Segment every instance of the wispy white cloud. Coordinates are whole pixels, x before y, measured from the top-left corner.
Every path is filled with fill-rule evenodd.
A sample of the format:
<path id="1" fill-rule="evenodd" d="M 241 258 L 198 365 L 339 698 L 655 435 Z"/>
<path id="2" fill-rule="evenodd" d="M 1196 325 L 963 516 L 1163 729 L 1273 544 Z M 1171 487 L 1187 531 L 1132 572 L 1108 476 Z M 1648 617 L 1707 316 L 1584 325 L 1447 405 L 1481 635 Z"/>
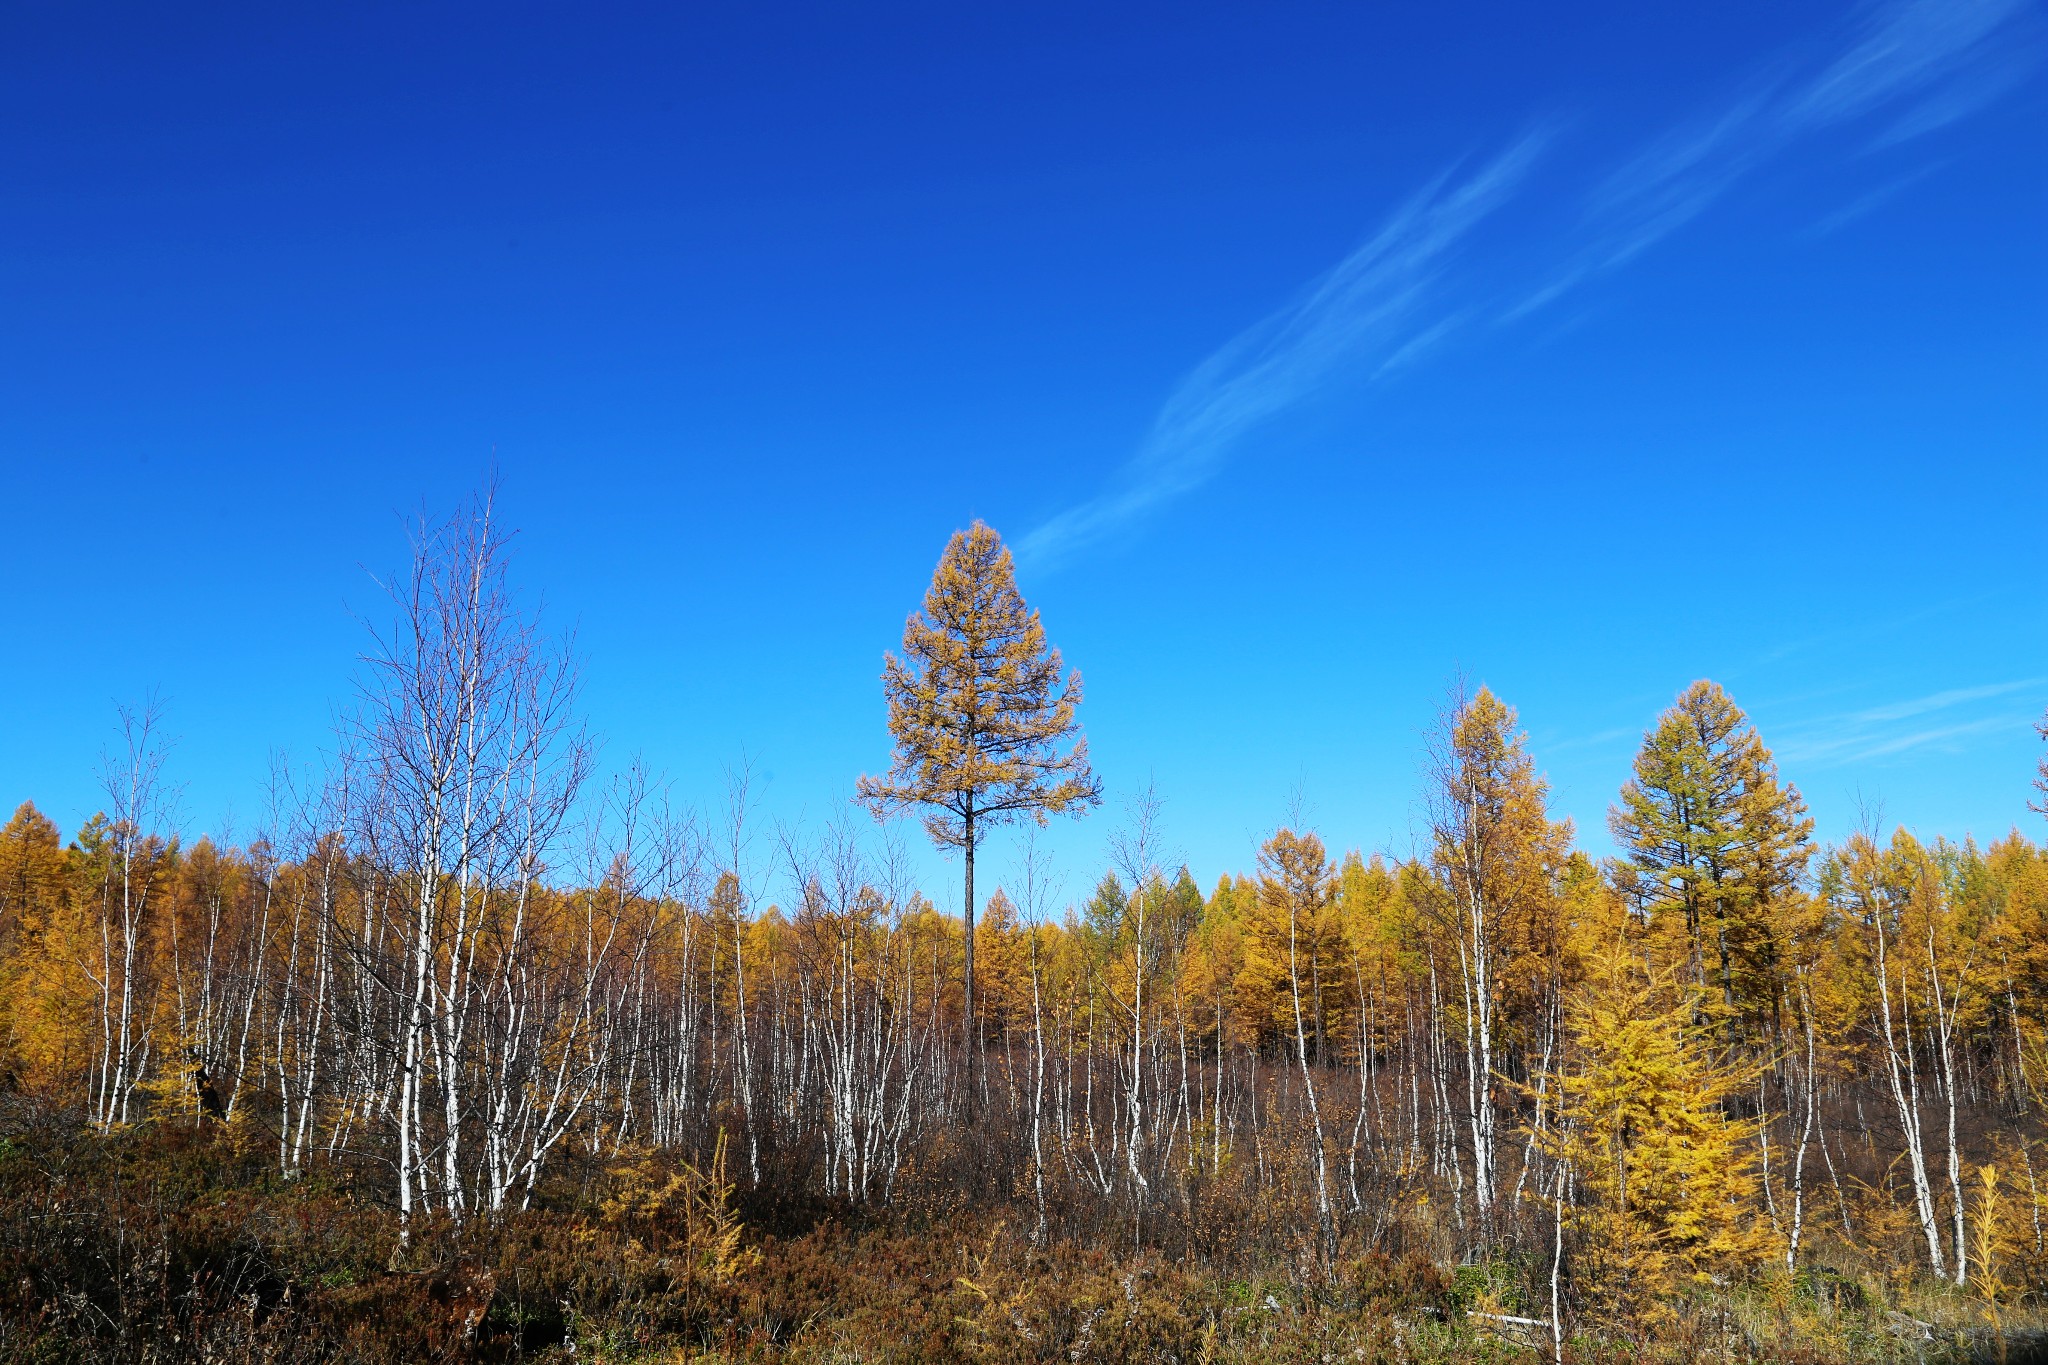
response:
<path id="1" fill-rule="evenodd" d="M 1971 702 L 2006 696 L 2016 692 L 2036 690 L 2048 684 L 2048 678 L 2032 678 L 2018 681 L 1942 691 L 1922 697 L 1889 704 L 1854 713 L 1854 719 L 1866 722 L 1885 722 L 1910 718 L 1948 709 Z"/>
<path id="2" fill-rule="evenodd" d="M 1829 716 L 1781 730 L 1778 754 L 1782 761 L 1814 767 L 1840 766 L 1924 748 L 1958 749 L 1975 736 L 2026 731 L 2039 709 L 2039 693 L 2048 686 L 2048 678 L 2029 679 L 1957 688 Z M 2012 703 L 2018 693 L 2030 698 L 2023 706 Z"/>
<path id="3" fill-rule="evenodd" d="M 1941 166 L 1943 162 L 1930 162 L 1892 179 L 1817 220 L 1804 234 L 1810 238 L 1820 238 L 1831 234 L 1874 211 Z"/>
<path id="4" fill-rule="evenodd" d="M 1585 226 L 1593 240 L 1585 257 L 1583 274 L 1624 264 L 1658 241 L 1695 219 L 1776 147 L 1769 127 L 1770 94 L 1766 90 L 1748 93 L 1716 113 L 1660 138 L 1606 179 L 1589 198 Z"/>
<path id="5" fill-rule="evenodd" d="M 1992 52 L 1994 40 L 2030 8 L 2028 0 L 1915 0 L 1870 7 L 1865 13 L 1859 38 L 1790 101 L 1783 114 L 1788 127 L 1837 124 L 1869 114 L 1906 96 L 1918 94 L 1949 77 L 1964 73 Z"/>
<path id="6" fill-rule="evenodd" d="M 1865 8 L 1856 35 L 1839 55 L 1803 79 L 1782 65 L 1771 75 L 1754 79 L 1722 106 L 1658 139 L 1605 180 L 1588 200 L 1584 242 L 1551 281 L 1503 315 L 1513 321 L 1588 279 L 1621 266 L 1700 216 L 1748 175 L 1807 138 L 1884 113 L 1895 119 L 1870 145 L 1874 149 L 1922 135 L 1973 112 L 2018 82 L 2034 64 L 2034 44 L 2014 31 L 2029 14 L 2029 0 L 1894 0 Z M 1918 173 L 1902 177 L 1827 219 L 1831 231 L 1911 184 Z"/>
<path id="7" fill-rule="evenodd" d="M 1969 78 L 1947 81 L 1941 88 L 1915 102 L 1871 142 L 1871 150 L 1878 150 L 1928 134 L 1978 111 L 2020 84 L 2034 70 L 2040 56 L 2036 45 L 2022 42 L 1990 49 L 1980 55 Z"/>
<path id="8" fill-rule="evenodd" d="M 1343 375 L 1365 383 L 1418 360 L 1482 315 L 1507 324 L 1547 307 L 1583 284 L 1626 264 L 1703 214 L 1744 178 L 1803 139 L 1884 115 L 1892 120 L 1869 145 L 1874 149 L 1929 132 L 1967 115 L 2012 86 L 2032 68 L 2040 45 L 2029 0 L 1889 0 L 1868 6 L 1838 53 L 1797 75 L 1797 63 L 1782 61 L 1718 106 L 1655 139 L 1594 186 L 1575 234 L 1534 278 L 1498 291 L 1490 308 L 1452 304 L 1456 249 L 1524 186 L 1547 138 L 1535 133 L 1467 175 L 1446 173 L 1396 211 L 1381 229 L 1295 301 L 1232 339 L 1194 369 L 1165 402 L 1138 450 L 1096 495 L 1055 515 L 1019 541 L 1019 554 L 1028 561 L 1047 565 L 1122 531 L 1151 510 L 1206 483 L 1250 431 Z M 1825 231 L 1866 212 L 1916 178 L 1909 174 L 1829 217 Z"/>
<path id="9" fill-rule="evenodd" d="M 1623 726 L 1541 743 L 1537 747 L 1540 754 L 1553 754 L 1587 748 L 1596 748 L 1617 745 L 1624 741 L 1641 739 L 1645 733 L 1640 726 Z"/>
<path id="10" fill-rule="evenodd" d="M 1892 755 L 1914 749 L 1939 746 L 1958 747 L 1956 740 L 1997 731 L 2013 732 L 2026 726 L 2025 717 L 1993 716 L 1972 721 L 1885 734 L 1860 733 L 1837 735 L 1831 738 L 1795 738 L 1779 747 L 1778 756 L 1783 761 L 1814 766 L 1840 766 Z"/>
<path id="11" fill-rule="evenodd" d="M 1103 493 L 1052 518 L 1020 541 L 1019 553 L 1030 562 L 1050 562 L 1113 532 L 1136 515 L 1209 479 L 1228 451 L 1249 429 L 1295 404 L 1343 368 L 1383 374 L 1443 339 L 1462 319 L 1442 305 L 1434 289 L 1457 246 L 1514 191 L 1535 161 L 1546 138 L 1534 133 L 1466 176 L 1444 175 L 1399 209 L 1380 230 L 1292 303 L 1241 333 L 1203 361 L 1166 400 L 1140 450 Z"/>

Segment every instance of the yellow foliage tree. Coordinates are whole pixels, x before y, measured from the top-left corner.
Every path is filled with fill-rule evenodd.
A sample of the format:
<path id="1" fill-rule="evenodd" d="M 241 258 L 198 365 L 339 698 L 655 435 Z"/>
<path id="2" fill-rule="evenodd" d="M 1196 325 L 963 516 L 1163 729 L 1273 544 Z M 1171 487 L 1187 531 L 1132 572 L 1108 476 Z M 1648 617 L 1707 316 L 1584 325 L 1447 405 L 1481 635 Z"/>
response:
<path id="1" fill-rule="evenodd" d="M 1083 694 L 1079 670 L 1064 671 L 1060 652 L 1049 644 L 1037 612 L 1029 608 L 1016 587 L 1013 557 L 994 530 L 980 521 L 951 537 L 922 604 L 906 621 L 902 655 L 886 655 L 883 679 L 895 752 L 887 777 L 862 776 L 857 796 L 879 819 L 921 807 L 929 835 L 939 847 L 961 849 L 964 863 L 964 1039 L 970 1056 L 978 1052 L 974 998 L 975 858 L 979 837 L 990 827 L 1028 815 L 1042 825 L 1054 813 L 1080 813 L 1100 800 L 1100 783 L 1091 770 L 1076 713 Z"/>
<path id="2" fill-rule="evenodd" d="M 1298 999 L 1302 1035 L 1310 1058 L 1321 1063 L 1333 1036 L 1341 1036 L 1351 1001 L 1353 973 L 1337 898 L 1336 874 L 1317 835 L 1280 830 L 1260 849 L 1260 878 L 1239 919 L 1244 958 L 1233 984 L 1233 997 L 1248 1032 L 1267 1042 L 1283 1038 L 1291 1051 L 1296 1045 Z"/>
<path id="3" fill-rule="evenodd" d="M 86 1018 L 83 1009 L 83 983 L 51 956 L 53 949 L 61 950 L 70 915 L 70 869 L 56 825 L 30 802 L 24 802 L 0 831 L 0 1070 L 18 1085 L 38 1089 L 56 1084 L 84 1065 Z"/>
<path id="4" fill-rule="evenodd" d="M 1564 1067 L 1549 1079 L 1558 1101 L 1558 1123 L 1540 1136 L 1553 1155 L 1567 1163 L 1576 1198 L 1570 1224 L 1578 1233 L 1576 1280 L 1599 1290 L 1586 1301 L 1591 1312 L 1616 1324 L 1669 1317 L 1677 1294 L 1687 1286 L 1754 1266 L 1768 1251 L 1768 1235 L 1758 1224 L 1752 1124 L 1728 1118 L 1722 1102 L 1749 1082 L 1749 1073 L 1720 1061 L 1697 1018 L 1696 986 L 1682 988 L 1642 967 L 1624 942 L 1614 941 L 1594 951 L 1588 978 L 1572 995 L 1567 1014 L 1571 1040 Z"/>
<path id="5" fill-rule="evenodd" d="M 1003 889 L 998 888 L 989 898 L 975 928 L 975 952 L 981 989 L 977 1003 L 986 1028 L 1001 1039 L 1028 1030 L 1031 1015 L 1030 944 L 1016 907 Z"/>

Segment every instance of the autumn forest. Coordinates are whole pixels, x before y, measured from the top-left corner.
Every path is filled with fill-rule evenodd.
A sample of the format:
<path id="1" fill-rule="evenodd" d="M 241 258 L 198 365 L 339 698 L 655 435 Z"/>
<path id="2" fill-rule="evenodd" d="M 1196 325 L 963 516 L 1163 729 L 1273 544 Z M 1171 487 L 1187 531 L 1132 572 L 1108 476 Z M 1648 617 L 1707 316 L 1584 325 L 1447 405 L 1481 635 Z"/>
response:
<path id="1" fill-rule="evenodd" d="M 954 535 L 881 670 L 875 752 L 892 754 L 846 807 L 799 829 L 761 819 L 743 769 L 709 809 L 682 809 L 659 774 L 606 768 L 579 712 L 579 660 L 530 603 L 489 497 L 416 528 L 321 762 L 275 772 L 260 832 L 232 846 L 176 828 L 167 712 L 148 702 L 120 712 L 99 814 L 68 831 L 23 799 L 0 839 L 0 1360 L 1880 1360 L 1993 1358 L 2029 1348 L 2048 1286 L 2048 857 L 2032 810 L 1988 843 L 1917 837 L 1908 820 L 1822 841 L 1795 782 L 1733 696 L 1711 680 L 1675 679 L 1608 811 L 1609 857 L 1557 815 L 1512 698 L 1454 677 L 1420 754 L 1421 851 L 1396 858 L 1277 810 L 1238 872 L 1202 886 L 1166 852 L 1167 792 L 1111 790 L 1089 762 L 1083 682 L 1019 592 L 1009 549 L 981 522 Z M 1077 895 L 1057 882 L 1034 831 L 1081 817 L 1104 826 L 1109 857 Z M 905 850 L 916 840 L 944 850 L 955 884 L 921 886 Z"/>

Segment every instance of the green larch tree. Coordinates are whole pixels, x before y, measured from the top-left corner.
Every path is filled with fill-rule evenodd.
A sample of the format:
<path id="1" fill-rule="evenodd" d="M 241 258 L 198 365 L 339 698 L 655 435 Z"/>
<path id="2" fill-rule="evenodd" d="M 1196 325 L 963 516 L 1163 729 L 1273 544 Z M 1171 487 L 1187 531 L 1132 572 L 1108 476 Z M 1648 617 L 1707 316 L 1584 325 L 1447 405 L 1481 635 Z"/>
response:
<path id="1" fill-rule="evenodd" d="M 1718 685 L 1702 679 L 1686 689 L 1647 734 L 1609 820 L 1611 833 L 1627 854 L 1621 881 L 1647 916 L 1683 915 L 1689 972 L 1696 983 L 1717 988 L 1729 1015 L 1777 1012 L 1782 1004 L 1788 932 L 1796 928 L 1799 884 L 1811 855 L 1812 821 L 1796 788 L 1780 782 L 1772 755 L 1747 717 Z"/>
<path id="2" fill-rule="evenodd" d="M 1082 811 L 1100 801 L 1100 783 L 1091 770 L 1076 713 L 1083 695 L 1080 673 L 1064 670 L 1060 652 L 1048 644 L 1038 613 L 1026 605 L 1016 586 L 1012 555 L 994 530 L 980 521 L 952 535 L 922 605 L 906 622 L 901 655 L 886 655 L 883 680 L 895 755 L 887 777 L 861 777 L 857 797 L 880 819 L 918 807 L 935 845 L 962 850 L 964 865 L 964 1037 L 971 1056 L 976 1050 L 974 986 L 975 854 L 987 828 L 1028 815 L 1043 825 L 1051 814 Z"/>

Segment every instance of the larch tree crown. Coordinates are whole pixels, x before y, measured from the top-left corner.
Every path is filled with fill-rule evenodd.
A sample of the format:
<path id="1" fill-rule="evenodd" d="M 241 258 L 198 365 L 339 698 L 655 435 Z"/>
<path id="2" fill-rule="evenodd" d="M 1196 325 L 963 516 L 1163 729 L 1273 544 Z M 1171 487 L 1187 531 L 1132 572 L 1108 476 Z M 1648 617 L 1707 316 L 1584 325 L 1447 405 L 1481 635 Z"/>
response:
<path id="1" fill-rule="evenodd" d="M 1646 736 L 1609 818 L 1610 832 L 1627 856 L 1632 896 L 1653 916 L 1682 911 L 1697 984 L 1718 981 L 1725 1012 L 1758 1005 L 1753 995 L 1782 996 L 1782 982 L 1774 989 L 1787 901 L 1794 898 L 1812 853 L 1813 822 L 1796 787 L 1780 782 L 1773 756 L 1749 719 L 1719 685 L 1703 679 L 1686 688 Z"/>
<path id="2" fill-rule="evenodd" d="M 880 820 L 917 808 L 935 845 L 962 850 L 964 863 L 965 1027 L 970 1053 L 974 1050 L 975 851 L 983 830 L 1028 815 L 1043 825 L 1051 814 L 1080 812 L 1100 801 L 1100 783 L 1088 764 L 1087 749 L 1076 715 L 1083 694 L 1079 670 L 1064 670 L 1060 651 L 1048 644 L 1038 613 L 1027 606 L 1016 586 L 1013 557 L 994 530 L 978 519 L 968 530 L 953 533 L 922 603 L 906 622 L 901 655 L 885 654 L 883 681 L 895 754 L 887 777 L 861 777 L 857 797 Z"/>

